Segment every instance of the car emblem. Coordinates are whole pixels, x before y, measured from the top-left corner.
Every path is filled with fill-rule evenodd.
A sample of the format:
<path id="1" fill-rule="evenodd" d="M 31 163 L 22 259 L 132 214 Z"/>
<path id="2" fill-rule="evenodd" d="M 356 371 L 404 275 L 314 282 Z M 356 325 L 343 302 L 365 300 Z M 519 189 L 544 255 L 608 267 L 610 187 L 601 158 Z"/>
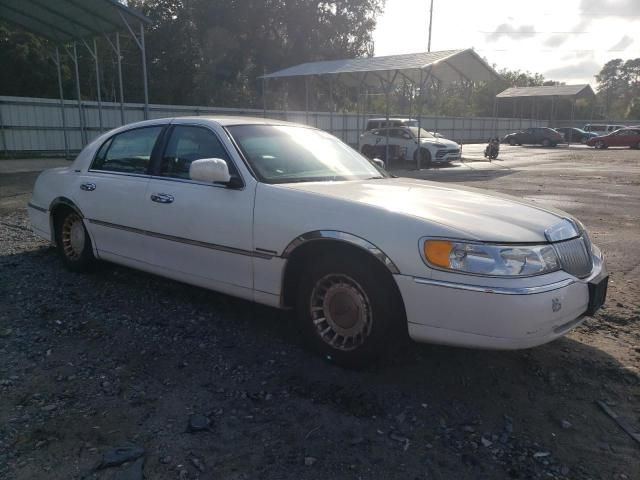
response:
<path id="1" fill-rule="evenodd" d="M 562 306 L 562 305 L 559 299 L 557 298 L 553 298 L 552 301 L 552 308 L 553 312 L 557 312 L 561 310 Z"/>

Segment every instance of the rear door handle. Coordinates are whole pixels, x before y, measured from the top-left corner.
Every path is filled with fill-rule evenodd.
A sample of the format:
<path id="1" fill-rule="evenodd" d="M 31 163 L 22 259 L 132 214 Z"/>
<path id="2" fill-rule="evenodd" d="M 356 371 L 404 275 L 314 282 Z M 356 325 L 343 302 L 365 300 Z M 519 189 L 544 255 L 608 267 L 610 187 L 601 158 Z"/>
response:
<path id="1" fill-rule="evenodd" d="M 92 183 L 84 183 L 80 185 L 80 189 L 86 191 L 94 191 L 96 188 L 96 184 Z"/>
<path id="2" fill-rule="evenodd" d="M 152 201 L 157 203 L 168 204 L 173 202 L 175 198 L 171 195 L 162 193 L 155 193 L 150 195 L 152 196 L 150 197 Z"/>

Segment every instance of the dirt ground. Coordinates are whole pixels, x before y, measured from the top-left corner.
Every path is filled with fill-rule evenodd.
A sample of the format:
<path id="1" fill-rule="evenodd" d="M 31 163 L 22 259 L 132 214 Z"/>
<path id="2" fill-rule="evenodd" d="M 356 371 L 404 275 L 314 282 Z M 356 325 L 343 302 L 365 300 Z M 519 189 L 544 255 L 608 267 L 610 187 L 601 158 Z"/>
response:
<path id="1" fill-rule="evenodd" d="M 0 161 L 0 479 L 9 479 L 245 479 L 392 479 L 640 479 L 640 447 L 595 402 L 601 400 L 640 432 L 640 151 L 504 147 L 497 162 L 469 161 L 431 171 L 396 170 L 396 174 L 489 188 L 562 209 L 580 217 L 606 255 L 611 277 L 607 306 L 562 340 L 527 351 L 497 352 L 412 344 L 392 358 L 363 371 L 347 371 L 326 363 L 302 348 L 289 314 L 106 263 L 91 276 L 65 272 L 53 249 L 30 234 L 25 207 L 38 170 L 66 161 Z M 463 154 L 468 160 L 479 160 L 482 146 L 467 145 Z"/>

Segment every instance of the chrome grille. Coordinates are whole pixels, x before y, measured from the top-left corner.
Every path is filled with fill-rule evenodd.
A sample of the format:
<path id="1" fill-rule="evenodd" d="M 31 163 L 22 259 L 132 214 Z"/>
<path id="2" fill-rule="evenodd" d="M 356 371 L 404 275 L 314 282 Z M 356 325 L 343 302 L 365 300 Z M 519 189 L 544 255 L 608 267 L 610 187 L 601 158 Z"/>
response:
<path id="1" fill-rule="evenodd" d="M 563 270 L 579 278 L 587 277 L 592 269 L 592 259 L 590 253 L 589 243 L 587 239 L 581 237 L 576 239 L 555 243 L 554 245 L 561 263 Z"/>

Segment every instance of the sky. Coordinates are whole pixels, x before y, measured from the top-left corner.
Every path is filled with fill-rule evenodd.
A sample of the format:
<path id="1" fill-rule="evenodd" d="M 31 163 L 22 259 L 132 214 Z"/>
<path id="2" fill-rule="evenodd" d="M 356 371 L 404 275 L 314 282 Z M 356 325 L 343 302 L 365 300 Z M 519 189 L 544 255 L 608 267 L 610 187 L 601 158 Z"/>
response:
<path id="1" fill-rule="evenodd" d="M 596 88 L 597 83 L 594 77 L 608 60 L 615 58 L 627 59 L 640 57 L 640 0 L 434 0 L 431 51 L 472 48 L 498 69 L 504 68 L 541 73 L 548 79 L 565 82 L 569 84 L 589 83 Z M 427 51 L 429 8 L 430 0 L 386 0 L 385 11 L 379 18 L 374 37 L 375 56 Z"/>

